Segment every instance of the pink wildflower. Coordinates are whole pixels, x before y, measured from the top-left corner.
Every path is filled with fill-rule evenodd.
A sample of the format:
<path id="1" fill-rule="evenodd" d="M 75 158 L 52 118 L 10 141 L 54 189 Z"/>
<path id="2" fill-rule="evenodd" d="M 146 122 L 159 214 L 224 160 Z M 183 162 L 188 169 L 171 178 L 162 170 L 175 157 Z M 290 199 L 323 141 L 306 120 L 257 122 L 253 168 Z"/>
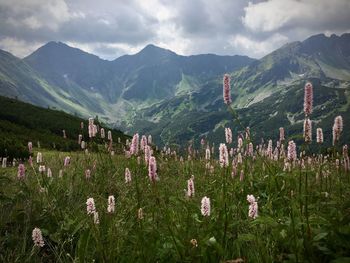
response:
<path id="1" fill-rule="evenodd" d="M 243 146 L 243 140 L 239 135 L 238 140 L 237 146 L 239 152 L 240 150 Z"/>
<path id="2" fill-rule="evenodd" d="M 340 140 L 340 136 L 343 129 L 343 120 L 341 116 L 340 115 L 335 118 L 333 128 L 333 144 L 334 146 L 336 142 Z"/>
<path id="3" fill-rule="evenodd" d="M 254 147 L 252 142 L 250 142 L 248 146 L 248 153 L 247 151 L 248 156 L 253 156 L 254 152 Z"/>
<path id="4" fill-rule="evenodd" d="M 228 158 L 228 153 L 227 148 L 225 144 L 221 143 L 219 149 L 220 157 L 219 161 L 220 159 L 220 166 L 223 167 L 228 167 L 229 163 Z"/>
<path id="5" fill-rule="evenodd" d="M 296 145 L 292 139 L 290 142 L 289 140 L 288 147 L 288 155 L 287 153 L 288 160 L 293 161 L 295 161 L 297 158 Z"/>
<path id="6" fill-rule="evenodd" d="M 105 132 L 104 128 L 101 128 L 100 131 L 101 138 L 104 139 L 105 137 Z"/>
<path id="7" fill-rule="evenodd" d="M 147 146 L 147 139 L 145 135 L 142 135 L 141 140 L 140 147 L 142 151 L 145 151 L 145 147 Z"/>
<path id="8" fill-rule="evenodd" d="M 115 209 L 115 199 L 113 195 L 110 195 L 108 198 L 108 203 L 107 212 L 110 213 L 114 213 Z"/>
<path id="9" fill-rule="evenodd" d="M 43 161 L 42 154 L 43 153 L 39 152 L 37 154 L 37 163 L 41 163 Z"/>
<path id="10" fill-rule="evenodd" d="M 230 105 L 232 101 L 231 98 L 231 93 L 230 80 L 230 76 L 227 74 L 225 74 L 223 78 L 223 95 L 224 103 L 228 105 Z"/>
<path id="11" fill-rule="evenodd" d="M 148 164 L 149 159 L 151 155 L 151 149 L 149 145 L 146 145 L 144 149 L 144 155 L 145 163 Z"/>
<path id="12" fill-rule="evenodd" d="M 210 160 L 210 155 L 211 155 L 209 147 L 209 145 L 206 149 L 205 158 L 206 160 Z"/>
<path id="13" fill-rule="evenodd" d="M 28 142 L 28 149 L 29 153 L 32 153 L 32 149 L 33 145 L 32 147 L 32 142 Z"/>
<path id="14" fill-rule="evenodd" d="M 25 168 L 24 164 L 20 164 L 18 165 L 18 169 L 17 178 L 20 179 L 24 179 L 25 177 Z"/>
<path id="15" fill-rule="evenodd" d="M 307 83 L 305 86 L 304 91 L 304 110 L 305 116 L 309 116 L 312 112 L 313 104 L 313 87 L 311 83 Z"/>
<path id="16" fill-rule="evenodd" d="M 107 139 L 110 141 L 114 140 L 112 138 L 112 132 L 109 130 L 107 134 Z"/>
<path id="17" fill-rule="evenodd" d="M 257 217 L 258 217 L 258 205 L 254 196 L 252 195 L 247 195 L 247 201 L 250 203 L 249 208 L 248 216 L 254 219 Z"/>
<path id="18" fill-rule="evenodd" d="M 322 128 L 317 128 L 316 132 L 317 138 L 316 136 L 317 143 L 322 144 L 324 140 L 323 136 L 323 132 Z"/>
<path id="19" fill-rule="evenodd" d="M 187 182 L 187 196 L 189 197 L 193 197 L 195 192 L 194 183 L 194 177 L 192 174 L 192 176 Z"/>
<path id="20" fill-rule="evenodd" d="M 86 202 L 87 208 L 87 214 L 93 214 L 96 210 L 95 203 L 93 198 L 88 198 Z"/>
<path id="21" fill-rule="evenodd" d="M 51 168 L 48 168 L 47 171 L 47 176 L 48 178 L 52 178 L 52 173 Z"/>
<path id="22" fill-rule="evenodd" d="M 144 215 L 143 210 L 144 209 L 140 208 L 138 210 L 138 220 L 143 220 L 144 219 Z"/>
<path id="23" fill-rule="evenodd" d="M 66 156 L 64 162 L 64 166 L 68 166 L 70 163 L 70 157 L 68 156 Z"/>
<path id="24" fill-rule="evenodd" d="M 272 158 L 273 147 L 273 143 L 272 140 L 269 140 L 268 143 L 268 145 L 266 153 L 269 158 Z"/>
<path id="25" fill-rule="evenodd" d="M 130 147 L 130 151 L 131 155 L 137 155 L 139 150 L 139 134 L 138 133 L 134 134 L 134 135 L 132 139 L 132 142 Z"/>
<path id="26" fill-rule="evenodd" d="M 153 156 L 152 155 L 149 159 L 149 168 L 148 166 L 149 173 L 149 177 L 152 182 L 156 182 L 154 181 L 158 180 L 157 170 L 157 166 L 155 157 Z"/>
<path id="27" fill-rule="evenodd" d="M 210 209 L 211 211 L 210 203 L 210 199 L 206 196 L 202 198 L 201 203 L 201 212 L 203 216 L 208 216 L 206 217 L 210 216 Z"/>
<path id="28" fill-rule="evenodd" d="M 100 223 L 99 219 L 99 215 L 97 211 L 95 211 L 93 212 L 94 220 L 94 224 L 99 224 Z"/>
<path id="29" fill-rule="evenodd" d="M 38 171 L 42 173 L 43 173 L 47 170 L 46 169 L 45 165 L 39 165 Z"/>
<path id="30" fill-rule="evenodd" d="M 127 168 L 125 168 L 125 183 L 130 183 L 131 181 L 131 173 L 129 169 Z"/>
<path id="31" fill-rule="evenodd" d="M 304 121 L 304 130 L 303 134 L 305 142 L 311 142 L 312 140 L 312 123 L 309 118 L 306 118 Z"/>
<path id="32" fill-rule="evenodd" d="M 229 128 L 225 128 L 225 134 L 226 142 L 227 144 L 231 144 L 232 142 L 232 130 Z"/>
<path id="33" fill-rule="evenodd" d="M 32 239 L 34 243 L 34 246 L 41 247 L 43 247 L 45 243 L 44 242 L 41 230 L 38 228 L 34 228 L 32 232 Z"/>

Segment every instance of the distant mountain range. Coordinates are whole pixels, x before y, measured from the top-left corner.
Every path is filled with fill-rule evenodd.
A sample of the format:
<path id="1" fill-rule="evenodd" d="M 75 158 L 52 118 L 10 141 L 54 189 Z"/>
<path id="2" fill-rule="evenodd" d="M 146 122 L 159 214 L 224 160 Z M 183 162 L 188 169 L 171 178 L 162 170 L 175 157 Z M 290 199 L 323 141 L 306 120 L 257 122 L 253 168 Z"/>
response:
<path id="1" fill-rule="evenodd" d="M 17 98 L 37 105 L 53 107 L 84 116 L 98 115 L 101 120 L 131 133 L 136 131 L 153 134 L 158 143 L 178 144 L 204 136 L 213 141 L 221 141 L 224 127 L 231 126 L 235 131 L 239 130 L 228 114 L 222 101 L 222 77 L 224 73 L 231 73 L 232 97 L 244 124 L 250 126 L 255 137 L 276 138 L 279 126 L 284 126 L 291 135 L 301 134 L 302 122 L 303 87 L 306 81 L 310 81 L 314 84 L 315 102 L 315 110 L 312 118 L 317 126 L 324 127 L 326 135 L 330 135 L 331 122 L 336 114 L 342 114 L 346 120 L 349 115 L 350 93 L 350 34 L 326 36 L 322 34 L 311 37 L 302 42 L 294 42 L 285 45 L 259 60 L 243 56 L 219 56 L 211 54 L 190 56 L 181 56 L 169 50 L 149 45 L 135 55 L 126 55 L 109 62 L 60 42 L 49 42 L 24 59 L 19 59 L 5 51 L 0 51 L 0 95 Z M 350 139 L 347 132 L 345 138 Z"/>

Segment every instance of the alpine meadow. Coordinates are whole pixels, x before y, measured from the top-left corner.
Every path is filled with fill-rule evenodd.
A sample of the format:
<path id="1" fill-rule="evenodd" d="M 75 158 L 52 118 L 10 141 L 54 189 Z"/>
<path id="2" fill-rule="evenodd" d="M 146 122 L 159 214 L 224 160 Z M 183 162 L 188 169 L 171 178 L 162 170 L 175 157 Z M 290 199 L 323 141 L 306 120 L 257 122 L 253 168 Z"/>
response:
<path id="1" fill-rule="evenodd" d="M 104 1 L 42 0 L 0 1 L 0 262 L 218 262 L 222 263 L 277 262 L 341 263 L 350 262 L 350 74 L 350 2 L 343 0 L 332 1 L 320 0 L 207 1 L 201 0 Z"/>

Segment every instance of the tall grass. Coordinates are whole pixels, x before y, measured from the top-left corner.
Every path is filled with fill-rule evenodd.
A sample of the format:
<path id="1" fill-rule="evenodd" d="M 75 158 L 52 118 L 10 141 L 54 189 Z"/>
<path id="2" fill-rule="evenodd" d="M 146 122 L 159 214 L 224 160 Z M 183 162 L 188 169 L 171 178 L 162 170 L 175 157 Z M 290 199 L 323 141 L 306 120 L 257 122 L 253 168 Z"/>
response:
<path id="1" fill-rule="evenodd" d="M 182 162 L 172 155 L 156 154 L 159 180 L 154 183 L 148 178 L 148 170 L 143 158 L 139 165 L 136 157 L 126 158 L 122 155 L 111 155 L 107 153 L 67 153 L 50 151 L 43 153 L 45 165 L 53 171 L 52 179 L 38 172 L 38 164 L 31 167 L 26 164 L 26 180 L 17 180 L 15 167 L 0 169 L 0 204 L 1 208 L 0 221 L 0 261 L 5 262 L 169 262 L 327 262 L 341 258 L 350 257 L 350 174 L 341 167 L 337 168 L 334 158 L 323 161 L 313 158 L 304 157 L 305 168 L 300 158 L 290 171 L 283 171 L 284 159 L 274 160 L 264 156 L 246 157 L 238 167 L 238 174 L 244 169 L 244 180 L 240 181 L 239 176 L 231 178 L 231 167 L 222 169 L 216 160 L 210 160 L 214 171 L 207 170 L 203 151 L 195 158 Z M 246 199 L 248 194 L 252 194 L 258 199 L 259 215 L 256 219 L 248 218 L 248 203 Z M 93 217 L 86 213 L 86 200 L 90 197 L 94 198 L 101 224 L 94 224 Z M 41 228 L 46 246 L 42 248 L 33 247 L 31 232 L 36 227 Z M 201 200 L 205 195 L 211 199 L 211 213 L 209 217 L 203 217 L 200 210 Z M 195 185 L 195 196 L 190 198 L 186 196 L 187 181 L 193 174 Z M 116 200 L 116 210 L 114 214 L 107 213 L 108 195 L 114 195 Z M 125 168 L 129 168 L 132 175 L 131 183 L 126 184 L 124 176 Z M 63 167 L 65 155 L 71 155 L 71 165 Z M 88 168 L 92 170 L 91 179 L 85 179 L 85 172 Z M 143 208 L 144 218 L 138 219 L 138 209 Z M 58 177 L 59 169 L 63 169 L 63 177 Z"/>

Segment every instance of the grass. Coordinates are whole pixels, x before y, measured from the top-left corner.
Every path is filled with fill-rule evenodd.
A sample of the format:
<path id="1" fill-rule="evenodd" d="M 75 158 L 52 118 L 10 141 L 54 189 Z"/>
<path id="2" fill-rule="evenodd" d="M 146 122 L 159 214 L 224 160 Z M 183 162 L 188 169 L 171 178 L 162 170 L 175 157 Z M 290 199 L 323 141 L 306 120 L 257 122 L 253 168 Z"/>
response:
<path id="1" fill-rule="evenodd" d="M 34 149 L 43 151 L 44 164 L 53 170 L 52 179 L 38 172 L 38 164 L 34 163 L 33 167 L 26 163 L 26 179 L 17 180 L 17 166 L 0 169 L 0 230 L 0 261 L 5 262 L 350 262 L 350 174 L 341 167 L 336 168 L 335 160 L 331 157 L 321 163 L 315 156 L 309 165 L 308 158 L 304 156 L 305 168 L 296 162 L 291 171 L 283 171 L 284 159 L 275 161 L 256 153 L 256 157 L 245 157 L 239 166 L 236 178 L 231 176 L 231 168 L 222 168 L 214 158 L 210 162 L 214 169 L 211 173 L 207 168 L 203 148 L 193 160 L 180 161 L 178 156 L 156 152 L 159 181 L 152 183 L 148 177 L 148 170 L 142 156 L 139 164 L 136 157 L 127 158 L 123 155 L 110 155 L 105 149 L 97 153 L 45 151 L 41 149 Z M 260 215 L 255 219 L 248 217 L 248 203 L 246 199 L 248 194 L 253 194 L 257 199 Z M 94 197 L 101 224 L 94 224 L 93 217 L 86 212 L 86 199 Z M 37 227 L 42 230 L 45 244 L 43 248 L 34 247 L 31 237 L 32 230 Z M 202 216 L 200 208 L 204 195 L 211 199 L 211 213 L 209 217 Z M 190 198 L 185 196 L 187 181 L 194 174 L 195 196 Z M 112 214 L 107 213 L 107 200 L 109 195 L 114 195 L 116 202 L 116 211 Z M 129 168 L 132 175 L 131 183 L 125 184 L 124 174 L 125 168 Z M 63 167 L 64 158 L 71 155 L 71 165 Z M 92 170 L 92 178 L 86 179 L 84 173 L 87 168 Z M 138 209 L 143 208 L 144 218 L 138 219 Z M 244 170 L 244 180 L 239 181 L 240 170 Z M 197 241 L 197 247 L 191 243 L 192 238 Z M 58 178 L 59 170 L 63 170 L 63 176 Z"/>

